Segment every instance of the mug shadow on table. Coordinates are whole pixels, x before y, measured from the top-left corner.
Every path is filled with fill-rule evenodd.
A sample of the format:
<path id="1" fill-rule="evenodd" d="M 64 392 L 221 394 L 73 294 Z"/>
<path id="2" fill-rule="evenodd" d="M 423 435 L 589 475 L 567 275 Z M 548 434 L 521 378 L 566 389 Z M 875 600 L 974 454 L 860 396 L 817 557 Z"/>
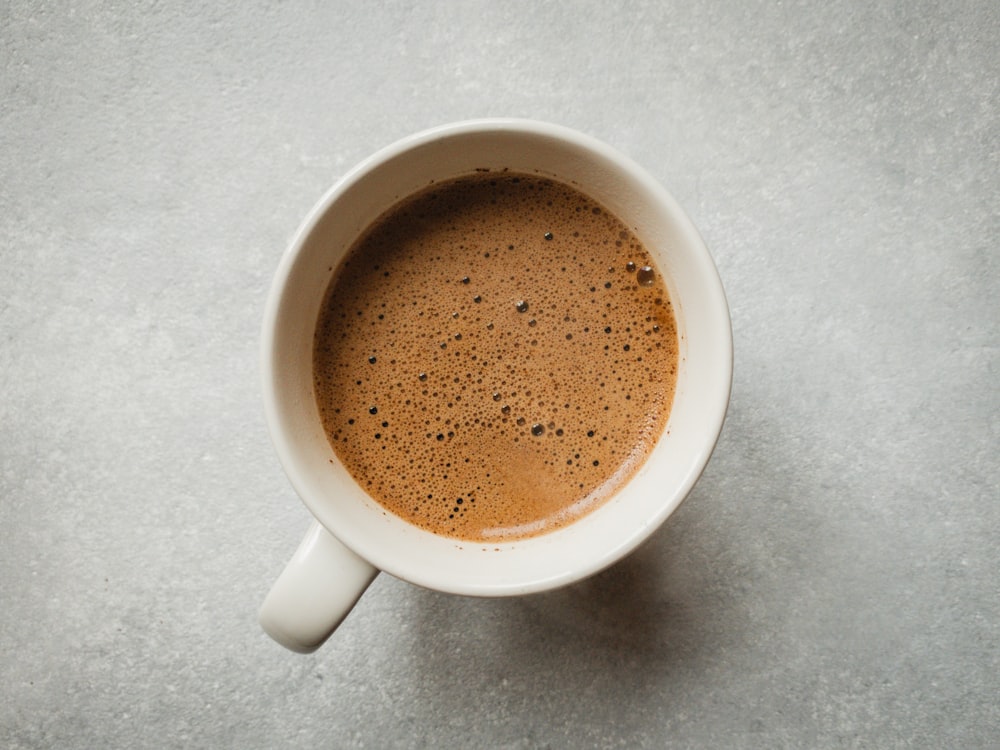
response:
<path id="1" fill-rule="evenodd" d="M 476 694 L 506 699 L 498 684 L 519 682 L 524 713 L 534 711 L 532 700 L 545 701 L 549 691 L 602 689 L 643 700 L 644 689 L 678 691 L 755 645 L 756 630 L 769 616 L 757 590 L 768 574 L 766 553 L 748 552 L 750 545 L 766 549 L 780 543 L 780 533 L 761 519 L 760 503 L 790 507 L 788 478 L 774 456 L 760 455 L 747 435 L 766 434 L 759 415 L 734 404 L 711 466 L 683 505 L 645 544 L 614 566 L 582 582 L 555 591 L 511 599 L 471 599 L 412 588 L 408 606 L 413 627 L 412 660 L 426 700 L 443 705 L 455 698 L 456 683 Z M 785 443 L 777 436 L 771 449 L 781 454 Z"/>
<path id="2" fill-rule="evenodd" d="M 582 582 L 555 591 L 508 599 L 474 599 L 415 589 L 408 605 L 413 627 L 411 687 L 421 700 L 408 703 L 406 710 L 416 726 L 434 725 L 443 714 L 470 717 L 499 736 L 522 737 L 529 745 L 554 731 L 583 736 L 612 727 L 625 738 L 633 721 L 651 702 L 663 702 L 659 711 L 676 702 L 683 685 L 690 685 L 719 646 L 717 638 L 731 642 L 741 622 L 730 605 L 699 589 L 705 574 L 693 569 L 703 562 L 684 516 L 679 514 L 624 560 Z M 728 633 L 718 624 L 728 619 Z"/>
<path id="3" fill-rule="evenodd" d="M 699 516 L 712 511 L 696 507 L 701 503 L 711 506 L 711 485 L 696 489 L 688 501 L 692 513 L 678 512 L 642 546 L 617 564 L 579 583 L 550 592 L 509 599 L 473 599 L 414 589 L 410 604 L 416 642 L 415 664 L 426 689 L 440 689 L 453 697 L 455 682 L 488 693 L 506 679 L 518 680 L 534 693 L 585 687 L 599 676 L 610 677 L 624 689 L 633 689 L 634 679 L 626 676 L 630 668 L 669 673 L 696 668 L 702 658 L 712 658 L 723 644 L 740 640 L 741 623 L 746 621 L 743 602 L 731 583 L 718 583 L 738 566 L 726 552 L 732 540 L 719 537 L 725 526 L 714 525 L 707 543 Z"/>

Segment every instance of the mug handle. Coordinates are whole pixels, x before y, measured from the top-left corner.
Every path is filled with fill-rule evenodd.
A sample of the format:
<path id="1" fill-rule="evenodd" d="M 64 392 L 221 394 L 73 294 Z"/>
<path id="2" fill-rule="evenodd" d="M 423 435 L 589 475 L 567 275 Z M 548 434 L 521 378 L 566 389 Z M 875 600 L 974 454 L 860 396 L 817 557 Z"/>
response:
<path id="1" fill-rule="evenodd" d="M 270 590 L 259 612 L 259 622 L 268 635 L 286 648 L 299 653 L 310 653 L 318 649 L 340 624 L 377 575 L 379 571 L 342 544 L 318 522 L 314 521 L 302 542 Z"/>

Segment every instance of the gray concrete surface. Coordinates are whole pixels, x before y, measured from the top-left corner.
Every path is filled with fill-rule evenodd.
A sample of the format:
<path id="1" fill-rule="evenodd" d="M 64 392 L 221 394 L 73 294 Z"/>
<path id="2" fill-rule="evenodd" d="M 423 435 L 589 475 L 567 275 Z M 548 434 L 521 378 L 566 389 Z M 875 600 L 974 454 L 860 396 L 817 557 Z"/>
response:
<path id="1" fill-rule="evenodd" d="M 999 11 L 996 2 L 913 2 L 495 3 L 50 3 L 14 0 L 0 9 L 0 747 L 204 748 L 1000 748 L 1000 260 L 1000 148 L 998 70 Z M 282 473 L 263 424 L 257 368 L 258 333 L 268 281 L 291 234 L 318 196 L 359 159 L 397 138 L 432 125 L 484 115 L 528 116 L 579 128 L 625 151 L 655 174 L 690 212 L 716 258 L 731 301 L 737 369 L 728 423 L 707 473 L 678 513 L 633 557 L 582 585 L 520 600 L 478 600 L 435 594 L 382 575 L 325 649 L 303 658 L 273 645 L 255 624 L 258 604 L 309 522 Z"/>

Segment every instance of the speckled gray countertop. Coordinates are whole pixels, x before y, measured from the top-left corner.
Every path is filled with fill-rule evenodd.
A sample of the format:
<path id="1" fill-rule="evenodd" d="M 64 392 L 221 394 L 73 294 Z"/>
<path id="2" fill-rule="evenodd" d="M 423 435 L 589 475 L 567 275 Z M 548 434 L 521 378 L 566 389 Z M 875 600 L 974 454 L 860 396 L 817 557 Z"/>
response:
<path id="1" fill-rule="evenodd" d="M 999 6 L 994 2 L 552 3 L 48 3 L 17 0 L 0 5 L 0 742 L 3 748 L 94 747 L 233 748 L 996 748 L 1000 746 L 1000 167 Z M 292 655 L 269 640 L 255 622 L 259 603 L 309 523 L 306 512 L 285 479 L 264 428 L 257 361 L 262 308 L 271 276 L 292 232 L 320 194 L 359 159 L 400 137 L 436 124 L 483 115 L 529 116 L 578 128 L 628 153 L 662 181 L 692 216 L 716 259 L 730 299 L 736 344 L 735 381 L 728 421 L 708 471 L 681 509 L 631 558 L 581 585 L 523 599 L 477 600 L 432 593 L 381 575 L 332 640 L 313 656 Z"/>

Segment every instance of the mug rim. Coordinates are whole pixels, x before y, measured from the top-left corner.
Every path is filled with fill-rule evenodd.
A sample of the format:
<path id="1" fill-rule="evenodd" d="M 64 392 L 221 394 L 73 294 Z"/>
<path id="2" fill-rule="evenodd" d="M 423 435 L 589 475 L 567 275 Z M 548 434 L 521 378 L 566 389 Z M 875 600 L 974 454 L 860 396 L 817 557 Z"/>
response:
<path id="1" fill-rule="evenodd" d="M 287 476 L 309 511 L 341 542 L 372 565 L 399 578 L 432 589 L 460 594 L 490 596 L 515 595 L 555 588 L 592 575 L 619 560 L 645 541 L 680 505 L 700 477 L 720 437 L 731 394 L 733 371 L 733 347 L 731 317 L 717 267 L 698 231 L 672 195 L 642 167 L 622 153 L 594 137 L 561 125 L 520 118 L 479 118 L 440 125 L 406 136 L 372 153 L 347 172 L 324 193 L 302 221 L 282 255 L 266 301 L 261 343 L 264 410 L 270 436 Z M 292 268 L 303 247 L 341 197 L 376 168 L 416 148 L 443 139 L 472 134 L 486 134 L 495 132 L 550 137 L 605 159 L 651 192 L 657 204 L 664 206 L 694 251 L 723 325 L 719 325 L 717 345 L 724 350 L 721 386 L 705 416 L 709 437 L 699 447 L 691 470 L 672 490 L 672 502 L 664 503 L 655 514 L 636 521 L 634 531 L 619 543 L 571 569 L 563 569 L 529 580 L 513 580 L 485 584 L 450 578 L 435 578 L 422 574 L 414 574 L 389 551 L 357 543 L 351 530 L 332 522 L 328 507 L 310 491 L 305 481 L 296 473 L 295 436 L 287 434 L 277 391 L 274 352 L 277 344 L 279 307 L 286 292 Z M 577 526 L 582 518 L 565 528 Z"/>

